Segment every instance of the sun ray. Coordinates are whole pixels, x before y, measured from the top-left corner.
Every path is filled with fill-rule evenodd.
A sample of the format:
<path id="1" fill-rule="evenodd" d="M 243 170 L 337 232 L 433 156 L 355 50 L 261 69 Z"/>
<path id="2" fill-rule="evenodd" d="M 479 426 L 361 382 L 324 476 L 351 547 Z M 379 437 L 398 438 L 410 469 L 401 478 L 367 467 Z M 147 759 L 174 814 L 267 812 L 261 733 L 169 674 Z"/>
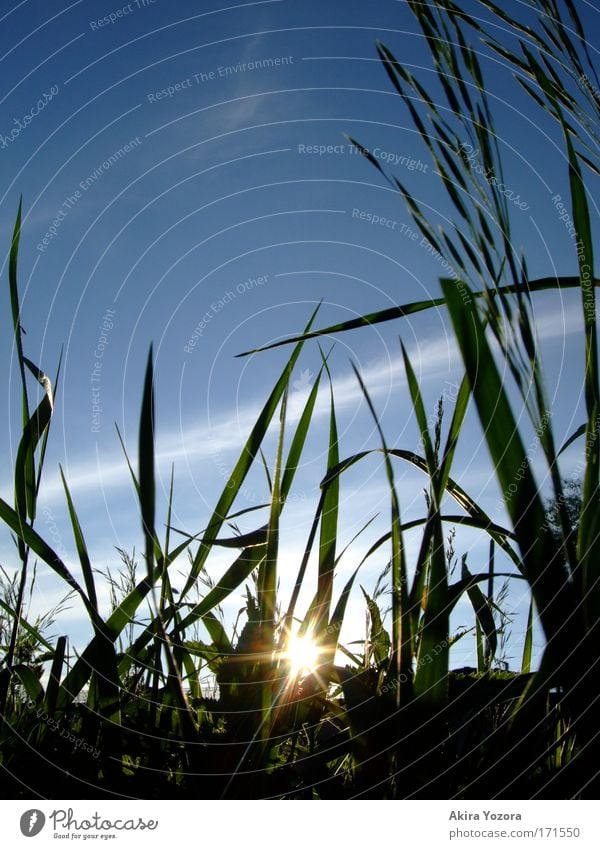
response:
<path id="1" fill-rule="evenodd" d="M 308 635 L 301 636 L 293 635 L 290 639 L 285 656 L 290 665 L 290 674 L 295 676 L 301 674 L 306 674 L 314 672 L 319 663 L 320 657 L 320 650 L 315 641 Z"/>

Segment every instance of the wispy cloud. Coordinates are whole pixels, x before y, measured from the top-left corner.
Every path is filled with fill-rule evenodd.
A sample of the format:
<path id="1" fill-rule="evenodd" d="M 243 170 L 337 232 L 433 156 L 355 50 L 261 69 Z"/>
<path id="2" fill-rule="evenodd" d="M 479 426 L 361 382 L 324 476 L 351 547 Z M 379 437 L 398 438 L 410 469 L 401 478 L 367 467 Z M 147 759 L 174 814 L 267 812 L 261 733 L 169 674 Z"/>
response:
<path id="1" fill-rule="evenodd" d="M 182 459 L 186 463 L 216 456 L 226 458 L 241 448 L 259 414 L 259 403 L 250 403 L 212 421 L 189 427 L 174 428 L 157 439 L 157 473 L 167 478 L 172 463 Z M 130 487 L 131 483 L 125 460 L 121 454 L 115 453 L 108 456 L 97 451 L 94 459 L 87 456 L 68 464 L 67 471 L 69 486 L 80 498 L 87 493 L 99 494 Z M 459 365 L 458 353 L 452 338 L 439 335 L 434 338 L 425 338 L 408 351 L 418 379 L 423 385 L 437 376 L 450 373 Z M 402 358 L 399 352 L 366 363 L 360 370 L 373 400 L 385 398 L 403 386 L 405 379 Z M 581 326 L 580 306 L 576 301 L 564 304 L 558 315 L 554 306 L 549 304 L 536 311 L 536 324 L 541 341 L 551 343 L 578 332 Z M 359 410 L 363 395 L 351 368 L 345 369 L 334 377 L 334 393 L 337 411 Z M 289 423 L 293 425 L 299 419 L 314 376 L 303 371 L 294 378 L 288 408 Z M 46 475 L 41 494 L 45 502 L 62 501 L 64 494 L 59 475 Z M 315 408 L 313 424 L 327 420 L 329 413 L 329 393 L 321 392 Z"/>
<path id="2" fill-rule="evenodd" d="M 156 461 L 159 474 L 168 476 L 171 463 L 181 460 L 189 461 L 218 456 L 225 456 L 241 448 L 260 412 L 259 404 L 251 403 L 244 407 L 238 407 L 233 415 L 227 414 L 214 421 L 189 428 L 173 429 L 157 439 Z M 88 456 L 67 464 L 66 473 L 70 489 L 79 496 L 92 491 L 95 497 L 100 492 L 130 487 L 131 481 L 123 454 L 113 453 L 108 457 L 97 449 L 93 459 Z M 403 365 L 399 353 L 391 357 L 370 362 L 360 371 L 373 399 L 385 396 L 398 389 L 404 379 Z M 447 369 L 456 354 L 443 341 L 437 340 L 421 344 L 411 355 L 415 369 L 424 381 Z M 357 409 L 362 399 L 362 393 L 354 374 L 348 369 L 334 379 L 334 392 L 337 410 Z M 310 390 L 310 376 L 307 382 L 291 393 L 288 408 L 288 421 L 291 426 L 298 421 Z M 44 503 L 65 498 L 59 474 L 45 476 L 41 493 Z M 315 407 L 313 422 L 317 423 L 329 416 L 329 401 L 327 393 L 321 393 Z M 300 373 L 297 380 L 307 379 Z"/>

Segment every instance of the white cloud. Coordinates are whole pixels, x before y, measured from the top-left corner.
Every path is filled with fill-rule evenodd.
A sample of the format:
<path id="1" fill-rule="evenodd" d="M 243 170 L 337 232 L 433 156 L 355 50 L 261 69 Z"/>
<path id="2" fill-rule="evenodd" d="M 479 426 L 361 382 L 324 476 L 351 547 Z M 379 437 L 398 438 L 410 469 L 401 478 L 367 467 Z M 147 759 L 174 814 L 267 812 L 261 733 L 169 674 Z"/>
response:
<path id="1" fill-rule="evenodd" d="M 192 427 L 174 429 L 158 438 L 156 456 L 158 474 L 167 478 L 171 463 L 180 459 L 187 461 L 230 454 L 239 451 L 257 418 L 261 407 L 257 403 L 238 408 L 233 415 L 224 415 L 217 420 Z M 97 498 L 98 494 L 130 487 L 131 483 L 125 460 L 121 454 L 100 455 L 97 450 L 95 458 L 86 457 L 69 463 L 65 469 L 70 489 L 80 498 L 88 492 Z M 424 338 L 408 352 L 419 382 L 423 384 L 437 376 L 448 373 L 458 365 L 458 353 L 451 337 Z M 367 363 L 360 371 L 372 399 L 386 398 L 404 384 L 404 365 L 399 351 L 392 356 Z M 578 332 L 581 326 L 580 305 L 576 302 L 568 302 L 557 315 L 556 306 L 550 303 L 535 311 L 536 326 L 541 341 L 552 342 Z M 340 375 L 334 376 L 334 392 L 337 410 L 359 409 L 363 395 L 354 373 L 348 368 Z M 298 372 L 300 389 L 291 392 L 288 408 L 289 424 L 297 423 L 310 390 L 305 373 Z M 64 494 L 59 474 L 45 476 L 41 494 L 44 502 L 63 501 Z M 315 407 L 313 422 L 325 421 L 329 414 L 329 396 L 327 391 L 321 391 Z"/>

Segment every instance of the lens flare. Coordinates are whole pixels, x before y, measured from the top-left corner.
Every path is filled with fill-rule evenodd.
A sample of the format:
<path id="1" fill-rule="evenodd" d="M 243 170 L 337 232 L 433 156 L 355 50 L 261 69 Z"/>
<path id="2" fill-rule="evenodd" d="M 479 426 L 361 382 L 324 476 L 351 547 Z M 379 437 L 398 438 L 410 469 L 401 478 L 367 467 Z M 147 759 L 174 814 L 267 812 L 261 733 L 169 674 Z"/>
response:
<path id="1" fill-rule="evenodd" d="M 291 636 L 286 655 L 287 659 L 290 664 L 290 673 L 294 675 L 314 672 L 319 663 L 320 650 L 313 639 L 308 636 Z"/>

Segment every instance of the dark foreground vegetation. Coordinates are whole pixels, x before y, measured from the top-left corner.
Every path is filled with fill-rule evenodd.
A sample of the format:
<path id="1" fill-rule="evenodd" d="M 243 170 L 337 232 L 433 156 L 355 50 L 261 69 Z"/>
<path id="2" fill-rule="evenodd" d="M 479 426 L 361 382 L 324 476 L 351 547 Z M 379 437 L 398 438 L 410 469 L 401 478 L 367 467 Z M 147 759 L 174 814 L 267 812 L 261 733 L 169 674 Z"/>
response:
<path id="1" fill-rule="evenodd" d="M 395 177 L 390 177 L 423 235 L 456 272 L 441 282 L 441 297 L 376 312 L 350 323 L 316 330 L 317 313 L 297 339 L 202 534 L 174 545 L 169 504 L 164 540 L 158 536 L 155 512 L 153 363 L 150 354 L 142 392 L 137 471 L 129 464 L 142 515 L 143 577 L 126 554 L 123 576 L 113 583 L 113 610 L 104 617 L 97 602 L 98 571 L 93 567 L 65 478 L 65 497 L 80 563 L 80 582 L 36 529 L 36 507 L 58 376 L 51 382 L 25 355 L 17 281 L 20 210 L 12 240 L 9 281 L 15 344 L 23 394 L 23 432 L 15 462 L 13 506 L 0 500 L 0 516 L 14 536 L 20 567 L 14 578 L 4 573 L 0 626 L 0 790 L 3 797 L 98 798 L 121 796 L 149 798 L 598 798 L 599 782 L 600 610 L 600 399 L 593 249 L 587 181 L 598 173 L 598 86 L 575 5 L 537 0 L 538 24 L 515 20 L 491 3 L 481 2 L 503 27 L 487 27 L 450 1 L 409 3 L 429 45 L 437 76 L 433 95 L 381 43 L 377 48 L 386 73 L 431 154 L 441 185 L 456 210 L 455 224 L 440 232 Z M 338 440 L 334 391 L 331 397 L 327 466 L 315 487 L 318 501 L 291 599 L 278 597 L 280 522 L 301 460 L 318 393 L 331 387 L 326 356 L 294 430 L 285 422 L 288 385 L 302 351 L 317 336 L 401 318 L 432 307 L 447 309 L 466 371 L 451 413 L 430 424 L 409 357 L 403 352 L 412 411 L 422 434 L 422 453 L 389 447 L 367 387 L 356 373 L 377 428 L 379 443 L 360 455 L 345 456 Z M 557 211 L 571 230 L 573 276 L 531 279 L 512 237 L 514 204 L 503 187 L 501 157 L 486 86 L 474 44 L 500 56 L 540 115 L 553 117 L 562 136 L 570 193 Z M 530 303 L 540 290 L 579 290 L 584 327 L 580 366 L 587 415 L 566 446 L 556 444 Z M 379 452 L 389 487 L 389 527 L 342 587 L 335 578 L 342 475 L 373 452 Z M 67 636 L 46 640 L 50 618 L 60 628 L 60 609 L 43 620 L 28 622 L 26 600 L 31 590 L 36 559 L 49 565 L 84 605 L 95 635 L 76 657 L 67 650 Z M 476 408 L 511 526 L 496 525 L 460 486 L 454 459 L 468 405 Z M 268 472 L 271 497 L 251 533 L 228 538 L 226 529 L 237 514 L 236 499 L 271 424 L 280 421 L 275 465 Z M 505 623 L 500 590 L 506 580 L 519 580 L 532 594 L 520 672 L 511 672 L 500 662 Z M 338 642 L 349 596 L 360 589 L 359 568 L 378 559 L 383 567 L 379 585 L 365 599 L 370 631 L 356 652 Z M 450 670 L 450 647 L 465 632 L 451 633 L 451 613 L 461 598 L 470 600 L 478 648 L 477 669 Z M 424 475 L 427 510 L 419 523 L 403 521 L 394 475 L 399 464 L 415 465 Z M 489 534 L 490 558 L 485 570 L 471 571 L 466 556 L 458 563 L 454 553 L 465 525 Z M 552 487 L 550 510 L 536 483 L 525 449 L 530 432 L 536 433 Z M 581 489 L 575 494 L 563 485 L 558 460 L 562 450 L 582 448 Z M 229 633 L 218 613 L 222 601 L 245 588 L 246 608 L 240 627 Z M 302 614 L 296 604 L 313 548 L 319 564 L 313 602 Z M 309 669 L 296 669 L 291 646 L 299 631 L 319 652 Z M 234 551 L 230 567 L 212 584 L 208 577 L 209 558 L 218 546 Z M 532 672 L 532 624 L 537 617 L 546 642 L 539 667 Z M 407 562 L 404 534 L 415 525 L 423 531 L 417 562 Z M 185 585 L 177 595 L 172 588 L 173 565 L 190 556 Z M 519 397 L 529 421 L 516 421 L 514 399 Z M 40 400 L 32 401 L 32 375 L 43 388 Z M 498 554 L 512 566 L 505 574 L 494 567 Z M 200 682 L 208 671 L 215 682 L 209 694 Z M 379 162 L 353 140 L 380 171 Z"/>

